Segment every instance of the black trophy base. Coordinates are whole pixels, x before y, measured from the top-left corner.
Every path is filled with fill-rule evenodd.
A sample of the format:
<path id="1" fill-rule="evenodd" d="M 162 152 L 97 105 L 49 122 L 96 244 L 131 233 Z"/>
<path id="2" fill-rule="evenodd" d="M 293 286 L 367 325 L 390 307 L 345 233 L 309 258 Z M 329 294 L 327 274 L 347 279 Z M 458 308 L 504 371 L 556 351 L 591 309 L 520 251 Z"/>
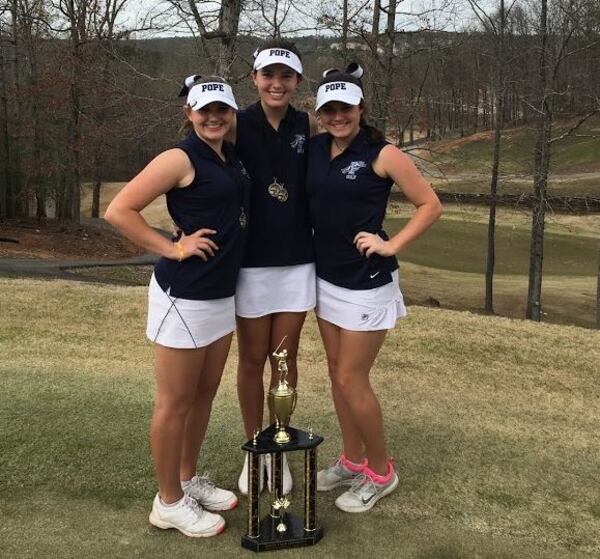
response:
<path id="1" fill-rule="evenodd" d="M 316 544 L 323 537 L 323 528 L 318 528 L 313 531 L 308 531 L 304 530 L 303 520 L 291 513 L 284 514 L 284 522 L 288 529 L 284 532 L 277 531 L 276 527 L 280 522 L 280 518 L 274 518 L 269 515 L 260 522 L 259 527 L 259 536 L 254 539 L 247 535 L 242 536 L 241 546 L 245 548 L 258 552 L 308 546 Z"/>

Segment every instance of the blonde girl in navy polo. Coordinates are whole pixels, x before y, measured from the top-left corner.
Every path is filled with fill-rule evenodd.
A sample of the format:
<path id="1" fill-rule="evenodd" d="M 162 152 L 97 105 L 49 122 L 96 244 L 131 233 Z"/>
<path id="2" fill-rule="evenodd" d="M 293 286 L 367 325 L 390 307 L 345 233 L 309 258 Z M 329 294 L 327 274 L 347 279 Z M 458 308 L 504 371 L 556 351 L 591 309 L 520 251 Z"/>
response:
<path id="1" fill-rule="evenodd" d="M 300 334 L 307 311 L 315 307 L 315 271 L 305 183 L 308 143 L 311 132 L 311 122 L 306 112 L 296 110 L 290 102 L 302 78 L 302 64 L 299 53 L 292 43 L 274 39 L 257 48 L 252 77 L 260 98 L 258 102 L 238 112 L 235 137 L 236 151 L 250 174 L 252 181 L 251 205 L 253 218 L 249 224 L 248 241 L 236 293 L 237 335 L 239 349 L 238 392 L 246 439 L 250 439 L 256 429 L 262 430 L 264 400 L 263 377 L 265 364 L 269 359 L 271 387 L 277 382 L 277 364 L 271 355 L 285 337 L 282 347 L 288 351 L 288 381 L 295 386 L 297 381 L 297 354 Z M 287 461 L 284 457 L 283 470 L 283 493 L 288 493 L 293 485 Z M 243 495 L 247 493 L 247 457 L 237 484 Z M 267 479 L 271 479 L 269 455 L 266 464 Z M 312 128 L 317 129 L 313 119 Z"/>
<path id="2" fill-rule="evenodd" d="M 191 537 L 215 536 L 225 528 L 225 520 L 213 511 L 229 510 L 237 505 L 237 497 L 230 491 L 217 488 L 206 476 L 196 476 L 196 464 L 207 426 L 212 402 L 219 384 L 235 327 L 234 292 L 241 263 L 248 223 L 249 179 L 231 144 L 223 141 L 233 122 L 237 106 L 230 86 L 220 78 L 201 79 L 197 76 L 189 76 L 181 93 L 188 96 L 184 109 L 191 129 L 187 137 L 174 148 L 161 153 L 116 196 L 107 210 L 105 218 L 135 243 L 163 257 L 157 263 L 150 285 L 147 335 L 155 343 L 155 401 L 151 429 L 151 447 L 158 485 L 149 519 L 151 524 L 161 529 L 174 528 Z M 174 243 L 161 235 L 146 223 L 140 212 L 155 199 L 165 194 L 169 214 L 180 230 L 180 237 Z"/>
<path id="3" fill-rule="evenodd" d="M 380 406 L 369 380 L 370 371 L 387 332 L 406 312 L 398 283 L 396 255 L 432 225 L 441 214 L 441 205 L 436 195 L 407 155 L 386 141 L 380 132 L 366 124 L 364 118 L 365 104 L 361 80 L 362 68 L 352 63 L 345 72 L 328 71 L 318 88 L 316 110 L 326 133 L 315 136 L 310 142 L 307 184 L 314 237 L 317 277 L 317 319 L 326 353 L 334 403 L 342 434 L 342 454 L 331 467 L 318 472 L 317 487 L 319 491 L 328 491 L 341 486 L 351 486 L 335 502 L 337 507 L 348 512 L 366 512 L 380 499 L 394 490 L 399 482 L 391 459 L 387 457 Z M 407 198 L 416 208 L 414 215 L 401 231 L 389 240 L 382 227 L 390 189 L 394 183 L 401 188 Z"/>

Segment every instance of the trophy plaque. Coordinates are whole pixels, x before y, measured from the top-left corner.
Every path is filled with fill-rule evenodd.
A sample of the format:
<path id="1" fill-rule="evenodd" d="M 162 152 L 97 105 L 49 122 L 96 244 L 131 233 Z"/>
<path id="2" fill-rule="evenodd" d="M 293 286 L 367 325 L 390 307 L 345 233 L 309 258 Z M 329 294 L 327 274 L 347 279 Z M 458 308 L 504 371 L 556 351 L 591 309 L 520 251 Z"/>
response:
<path id="1" fill-rule="evenodd" d="M 284 348 L 280 353 L 272 353 L 278 362 L 279 383 L 269 391 L 268 399 L 269 407 L 275 418 L 275 423 L 261 432 L 256 432 L 252 439 L 241 448 L 249 454 L 248 481 L 248 532 L 241 539 L 242 546 L 256 552 L 314 545 L 323 537 L 323 529 L 317 526 L 316 483 L 317 449 L 323 438 L 313 433 L 311 429 L 307 432 L 289 426 L 289 421 L 297 401 L 297 391 L 286 381 L 287 369 L 287 352 Z M 283 452 L 304 451 L 304 519 L 287 510 L 294 505 L 290 496 L 283 496 Z M 260 467 L 260 455 L 271 454 L 272 472 L 272 500 L 269 513 L 261 521 L 260 516 L 259 498 L 260 476 L 264 473 Z"/>

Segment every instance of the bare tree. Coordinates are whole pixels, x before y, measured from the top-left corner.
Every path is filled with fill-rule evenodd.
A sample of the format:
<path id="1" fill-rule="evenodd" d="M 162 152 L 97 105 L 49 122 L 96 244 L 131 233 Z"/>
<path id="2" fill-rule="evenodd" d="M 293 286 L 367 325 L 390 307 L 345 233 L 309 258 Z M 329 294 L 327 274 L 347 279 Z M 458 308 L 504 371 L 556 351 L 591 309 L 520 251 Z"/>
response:
<path id="1" fill-rule="evenodd" d="M 597 283 L 596 304 L 596 320 L 595 325 L 596 329 L 600 329 L 600 245 L 599 243 L 598 258 Z"/>
<path id="2" fill-rule="evenodd" d="M 540 321 L 542 314 L 542 286 L 545 215 L 547 203 L 547 184 L 553 143 L 571 134 L 578 128 L 592 115 L 598 113 L 598 107 L 592 109 L 568 131 L 557 138 L 551 138 L 554 115 L 555 100 L 562 95 L 560 77 L 565 61 L 574 55 L 582 52 L 598 44 L 599 40 L 596 36 L 590 41 L 586 36 L 577 41 L 579 32 L 587 26 L 588 19 L 597 9 L 597 4 L 589 0 L 561 0 L 556 3 L 553 22 L 555 30 L 551 30 L 548 8 L 548 0 L 541 0 L 539 13 L 538 40 L 538 66 L 535 107 L 537 122 L 534 155 L 534 202 L 532 214 L 528 294 L 525 318 Z"/>
<path id="3" fill-rule="evenodd" d="M 100 94 L 96 96 L 96 106 L 91 108 L 88 112 L 94 127 L 104 132 L 104 124 L 109 117 L 110 93 L 109 81 L 111 74 L 115 44 L 123 35 L 119 33 L 116 27 L 118 18 L 129 0 L 104 0 L 102 10 L 97 12 L 94 22 L 94 32 L 96 45 L 96 64 L 99 65 L 98 79 L 96 83 L 95 91 Z M 106 169 L 105 149 L 102 144 L 112 136 L 108 135 L 105 139 L 100 138 L 93 152 L 93 184 L 91 216 L 95 218 L 99 217 L 100 207 L 100 192 L 104 173 Z"/>
<path id="4" fill-rule="evenodd" d="M 194 22 L 196 28 L 188 27 L 199 39 L 199 43 L 202 55 L 208 58 L 212 66 L 211 71 L 223 77 L 230 77 L 231 67 L 235 58 L 235 48 L 243 1 L 239 0 L 222 0 L 218 2 L 210 0 L 168 0 L 176 16 L 188 26 L 190 20 Z M 218 44 L 214 50 L 211 45 L 212 40 Z"/>
<path id="5" fill-rule="evenodd" d="M 504 127 L 504 105 L 506 90 L 506 55 L 505 40 L 507 16 L 516 0 L 506 9 L 505 0 L 499 0 L 497 13 L 489 15 L 477 0 L 468 0 L 473 11 L 483 26 L 486 32 L 493 37 L 493 62 L 494 66 L 492 91 L 494 92 L 495 114 L 493 152 L 492 171 L 490 183 L 490 189 L 485 286 L 485 312 L 494 313 L 493 298 L 493 283 L 495 263 L 495 234 L 498 182 L 500 166 L 502 131 Z"/>

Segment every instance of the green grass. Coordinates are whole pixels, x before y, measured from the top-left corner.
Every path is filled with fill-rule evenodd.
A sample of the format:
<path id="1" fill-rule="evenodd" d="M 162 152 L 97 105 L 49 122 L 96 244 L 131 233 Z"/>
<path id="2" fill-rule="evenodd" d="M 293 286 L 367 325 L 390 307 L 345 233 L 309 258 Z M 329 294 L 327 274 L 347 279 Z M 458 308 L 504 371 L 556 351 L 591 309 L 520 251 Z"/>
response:
<path id="1" fill-rule="evenodd" d="M 421 239 L 401 253 L 400 260 L 434 268 L 471 273 L 485 273 L 487 244 L 487 225 L 483 223 L 475 223 L 467 221 L 441 220 L 435 224 Z M 597 269 L 598 242 L 595 238 L 555 233 L 546 233 L 545 238 L 544 265 L 544 273 L 550 275 L 573 276 L 594 276 Z M 498 225 L 496 229 L 496 274 L 528 275 L 530 233 L 526 230 L 511 226 Z M 394 234 L 407 222 L 406 218 L 391 218 L 386 219 L 386 230 L 390 236 Z"/>
<path id="2" fill-rule="evenodd" d="M 443 140 L 431 145 L 432 152 L 422 151 L 420 155 L 436 165 L 429 170 L 434 187 L 443 192 L 478 193 L 488 193 L 492 166 L 493 133 L 488 131 L 457 139 Z M 562 196 L 579 196 L 596 198 L 600 197 L 600 139 L 592 137 L 587 138 L 569 137 L 553 144 L 548 189 L 549 195 Z M 502 194 L 532 193 L 533 189 L 535 130 L 533 125 L 503 130 L 501 146 L 501 156 L 498 192 Z M 600 118 L 594 118 L 586 122 L 577 133 L 598 136 Z M 556 123 L 552 137 L 557 137 L 566 132 L 575 121 Z"/>
<path id="3" fill-rule="evenodd" d="M 450 173 L 463 173 L 472 172 L 483 173 L 491 171 L 493 136 L 491 132 L 477 134 L 472 137 L 475 141 L 469 141 L 469 138 L 455 141 L 443 141 L 433 147 L 436 152 L 435 160 Z M 553 145 L 551 164 L 551 173 L 561 174 L 579 172 L 600 171 L 600 141 L 596 138 L 585 138 L 569 137 Z M 533 125 L 504 130 L 501 145 L 502 166 L 503 172 L 513 174 L 533 174 L 533 155 L 536 133 Z M 589 119 L 579 130 L 578 134 L 597 135 L 600 119 Z M 574 123 L 564 122 L 556 125 L 553 132 L 553 137 L 557 137 L 564 133 Z"/>
<path id="4" fill-rule="evenodd" d="M 600 176 L 595 173 L 581 174 L 554 176 L 550 176 L 548 182 L 548 196 L 585 197 L 600 198 Z M 449 193 L 463 193 L 474 194 L 489 193 L 490 187 L 490 176 L 482 174 L 474 176 L 450 176 L 446 179 L 439 178 L 433 180 L 434 187 L 440 192 Z M 500 194 L 520 195 L 524 193 L 531 193 L 533 189 L 533 177 L 519 177 L 501 176 L 499 181 L 498 190 Z"/>
<path id="5" fill-rule="evenodd" d="M 408 318 L 389 334 L 372 373 L 373 384 L 381 399 L 390 451 L 396 458 L 401 481 L 399 489 L 366 515 L 344 515 L 333 506 L 335 494 L 319 494 L 319 513 L 326 537 L 313 549 L 281 551 L 279 557 L 372 557 L 419 559 L 592 558 L 600 552 L 600 494 L 598 490 L 600 447 L 597 432 L 600 409 L 600 334 L 589 330 L 412 307 Z M 198 541 L 151 528 L 146 519 L 155 489 L 147 435 L 152 403 L 152 348 L 144 339 L 145 289 L 93 285 L 68 282 L 0 279 L 0 306 L 3 310 L 0 410 L 0 556 L 12 559 L 30 558 L 251 557 L 239 547 L 245 528 L 245 503 L 227 515 L 228 528 L 221 537 Z M 302 340 L 300 358 L 300 399 L 292 423 L 301 428 L 311 424 L 326 438 L 319 452 L 322 465 L 339 450 L 339 432 L 329 394 L 324 355 L 313 316 L 309 317 Z M 217 482 L 233 488 L 241 465 L 242 432 L 235 386 L 236 351 L 234 345 L 214 407 L 198 470 L 210 469 Z M 296 481 L 300 479 L 301 459 L 291 456 Z M 302 497 L 298 484 L 292 495 L 292 507 L 298 507 Z"/>
<path id="6" fill-rule="evenodd" d="M 421 239 L 400 255 L 401 265 L 401 284 L 406 297 L 412 302 L 423 303 L 435 298 L 444 308 L 472 310 L 480 313 L 484 304 L 484 277 L 487 240 L 487 210 L 481 206 L 447 205 L 442 219 Z M 600 221 L 594 216 L 549 215 L 547 222 L 542 297 L 544 321 L 590 327 L 595 325 L 596 274 Z M 500 208 L 498 213 L 497 242 L 497 262 L 494 286 L 494 310 L 500 315 L 524 319 L 527 287 L 530 215 L 524 211 Z M 152 271 L 152 267 L 120 267 L 71 269 L 70 272 L 109 282 L 147 285 Z M 406 204 L 394 204 L 386 224 L 389 233 L 393 233 L 404 223 L 413 210 Z"/>

